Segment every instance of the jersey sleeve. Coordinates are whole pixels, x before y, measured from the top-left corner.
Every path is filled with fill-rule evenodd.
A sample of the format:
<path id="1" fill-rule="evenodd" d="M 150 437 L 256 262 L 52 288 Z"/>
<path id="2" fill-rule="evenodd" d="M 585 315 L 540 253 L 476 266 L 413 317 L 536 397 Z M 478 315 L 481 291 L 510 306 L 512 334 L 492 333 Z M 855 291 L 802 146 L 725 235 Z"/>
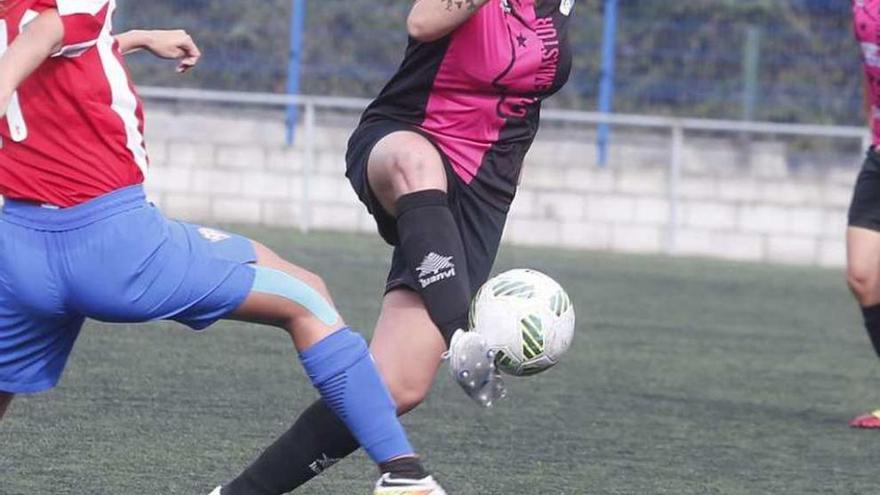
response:
<path id="1" fill-rule="evenodd" d="M 64 35 L 61 48 L 55 56 L 76 57 L 96 44 L 107 22 L 110 9 L 110 0 L 38 0 L 35 6 L 35 10 L 40 11 L 51 9 L 56 9 L 60 15 L 64 28 Z"/>

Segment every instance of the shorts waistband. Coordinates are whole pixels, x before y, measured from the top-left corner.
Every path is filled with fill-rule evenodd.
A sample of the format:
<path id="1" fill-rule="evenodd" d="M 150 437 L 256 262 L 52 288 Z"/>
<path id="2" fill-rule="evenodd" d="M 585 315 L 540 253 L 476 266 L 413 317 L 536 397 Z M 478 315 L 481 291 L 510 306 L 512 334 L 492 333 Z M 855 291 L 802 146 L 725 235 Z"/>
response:
<path id="1" fill-rule="evenodd" d="M 38 230 L 59 231 L 71 230 L 81 228 L 114 215 L 146 205 L 146 196 L 142 185 L 135 185 L 116 190 L 75 206 L 67 208 L 50 208 L 36 203 L 7 199 L 3 206 L 3 220 L 18 225 Z"/>

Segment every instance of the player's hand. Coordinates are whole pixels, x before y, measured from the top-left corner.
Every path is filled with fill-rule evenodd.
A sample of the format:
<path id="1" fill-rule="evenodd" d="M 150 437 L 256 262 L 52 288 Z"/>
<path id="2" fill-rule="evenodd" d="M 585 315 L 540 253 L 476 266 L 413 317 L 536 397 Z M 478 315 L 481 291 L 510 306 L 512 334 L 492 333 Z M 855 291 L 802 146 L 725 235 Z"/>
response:
<path id="1" fill-rule="evenodd" d="M 467 332 L 459 330 L 453 337 L 449 350 L 443 357 L 448 360 L 453 377 L 465 392 L 469 396 L 480 405 L 484 407 L 490 407 L 496 402 L 506 396 L 506 388 L 502 377 L 496 368 L 495 361 L 496 352 L 489 348 L 488 344 L 483 336 L 476 332 Z"/>
<path id="2" fill-rule="evenodd" d="M 201 57 L 201 52 L 189 34 L 183 30 L 159 30 L 148 32 L 147 40 L 143 48 L 149 51 L 156 56 L 161 58 L 178 61 L 177 72 L 182 73 L 186 72 L 197 64 Z"/>

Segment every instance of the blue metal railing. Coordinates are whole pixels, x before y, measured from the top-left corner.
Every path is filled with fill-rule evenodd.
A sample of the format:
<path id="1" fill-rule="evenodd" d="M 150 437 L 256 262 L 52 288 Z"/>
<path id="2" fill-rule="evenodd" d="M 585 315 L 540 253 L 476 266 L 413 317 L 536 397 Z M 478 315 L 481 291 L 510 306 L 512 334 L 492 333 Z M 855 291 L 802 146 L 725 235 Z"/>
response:
<path id="1" fill-rule="evenodd" d="M 614 111 L 739 119 L 743 114 L 743 51 L 750 26 L 761 31 L 758 70 L 754 90 L 760 98 L 753 115 L 758 120 L 860 124 L 859 104 L 861 77 L 857 48 L 851 33 L 848 2 L 841 0 L 737 0 L 703 0 L 656 2 L 619 2 L 614 58 L 605 60 L 605 69 L 615 67 L 614 85 L 601 85 L 605 0 L 578 0 L 575 7 L 576 25 L 571 37 L 576 47 L 575 69 L 569 85 L 550 106 L 601 111 L 600 101 L 610 102 L 613 93 Z M 168 71 L 156 70 L 159 63 L 142 54 L 132 58 L 131 67 L 139 83 L 284 93 L 297 90 L 307 93 L 367 97 L 375 95 L 400 63 L 406 42 L 404 19 L 412 0 L 388 0 L 378 4 L 364 0 L 265 0 L 257 3 L 228 0 L 156 0 L 149 2 L 121 1 L 120 27 L 186 27 L 203 46 L 206 55 L 200 68 L 183 79 Z M 294 3 L 308 4 L 308 17 L 302 20 L 301 44 L 292 43 Z M 299 78 L 291 67 L 292 54 L 298 54 Z"/>

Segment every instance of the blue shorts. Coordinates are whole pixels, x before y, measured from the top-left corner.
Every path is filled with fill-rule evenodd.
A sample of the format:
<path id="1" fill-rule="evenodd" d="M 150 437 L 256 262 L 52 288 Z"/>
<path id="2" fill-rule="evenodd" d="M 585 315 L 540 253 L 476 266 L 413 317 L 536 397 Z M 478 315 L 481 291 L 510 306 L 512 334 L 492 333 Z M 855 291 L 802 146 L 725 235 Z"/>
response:
<path id="1" fill-rule="evenodd" d="M 257 261 L 253 244 L 246 238 L 216 230 L 167 219 L 146 200 L 141 186 L 134 186 L 110 193 L 80 205 L 64 209 L 51 209 L 30 203 L 7 201 L 0 219 L 0 391 L 15 393 L 32 393 L 49 389 L 57 384 L 84 320 L 90 318 L 107 322 L 143 322 L 168 319 L 178 321 L 196 330 L 205 328 L 234 310 L 243 302 L 252 289 L 255 273 L 249 264 Z"/>

